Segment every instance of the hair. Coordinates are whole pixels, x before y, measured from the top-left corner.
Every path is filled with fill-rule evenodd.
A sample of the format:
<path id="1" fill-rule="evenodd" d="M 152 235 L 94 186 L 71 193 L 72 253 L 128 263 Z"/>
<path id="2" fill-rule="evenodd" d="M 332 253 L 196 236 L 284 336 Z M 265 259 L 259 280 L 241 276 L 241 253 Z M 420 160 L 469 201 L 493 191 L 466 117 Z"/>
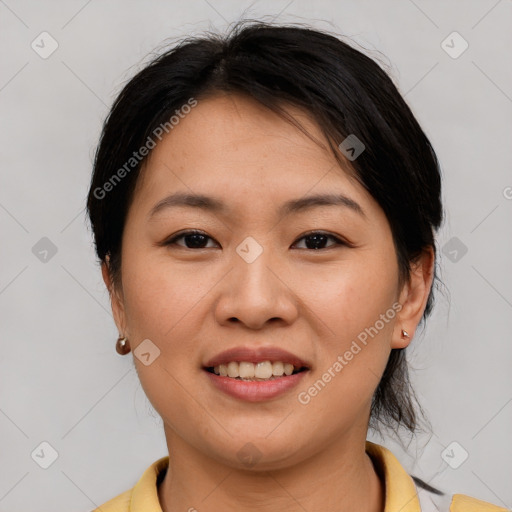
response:
<path id="1" fill-rule="evenodd" d="M 390 226 L 397 255 L 400 285 L 408 281 L 412 266 L 426 249 L 431 247 L 436 257 L 435 234 L 443 219 L 441 196 L 441 171 L 433 147 L 387 73 L 372 59 L 334 35 L 305 26 L 279 25 L 247 20 L 236 23 L 225 35 L 209 33 L 186 38 L 154 58 L 125 85 L 115 101 L 105 122 L 95 157 L 94 168 L 87 201 L 87 208 L 94 235 L 97 256 L 107 267 L 115 287 L 121 288 L 121 248 L 124 223 L 145 158 L 133 163 L 134 154 L 154 137 L 159 126 L 170 127 L 169 119 L 191 101 L 221 94 L 247 95 L 301 128 L 287 110 L 287 106 L 298 107 L 310 115 L 320 128 L 337 160 L 371 195 L 384 211 Z M 392 349 L 385 370 L 372 399 L 369 427 L 379 432 L 379 424 L 396 430 L 401 426 L 414 434 L 418 427 L 416 411 L 413 401 L 417 403 L 409 378 L 405 349 Z M 347 161 L 339 146 L 350 135 L 355 135 L 366 147 L 355 160 Z M 433 285 L 430 290 L 422 321 L 430 314 L 433 303 Z M 434 265 L 434 283 L 438 277 Z"/>

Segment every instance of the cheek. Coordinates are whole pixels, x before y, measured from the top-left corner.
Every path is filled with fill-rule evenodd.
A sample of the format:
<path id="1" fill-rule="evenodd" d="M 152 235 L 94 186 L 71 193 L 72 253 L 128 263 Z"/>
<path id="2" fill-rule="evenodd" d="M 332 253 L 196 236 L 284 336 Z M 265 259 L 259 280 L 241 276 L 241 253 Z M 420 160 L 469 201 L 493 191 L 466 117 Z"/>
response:
<path id="1" fill-rule="evenodd" d="M 321 293 L 316 293 L 309 305 L 314 311 L 319 319 L 319 324 L 323 325 L 322 342 L 316 351 L 320 362 L 317 372 L 321 382 L 310 393 L 315 396 L 311 409 L 318 409 L 319 414 L 324 408 L 339 407 L 354 414 L 370 401 L 386 365 L 390 351 L 390 341 L 392 334 L 398 305 L 397 296 L 398 267 L 392 251 L 391 256 L 387 253 L 369 252 L 351 260 L 331 271 L 329 279 L 307 279 L 303 282 L 308 299 L 313 296 L 314 281 L 323 283 Z M 310 395 L 306 388 L 305 392 Z"/>
<path id="2" fill-rule="evenodd" d="M 397 299 L 397 290 L 398 268 L 394 260 L 381 254 L 368 253 L 343 262 L 330 269 L 325 276 L 311 275 L 301 278 L 301 292 L 305 301 L 327 328 L 330 335 L 328 339 L 334 339 L 334 344 L 344 344 L 355 337 L 366 328 L 374 325 L 377 320 L 390 309 Z M 378 328 L 388 335 L 393 322 L 389 321 L 383 327 L 379 321 Z M 394 310 L 387 315 L 386 321 L 394 318 Z"/>
<path id="3" fill-rule="evenodd" d="M 395 281 L 385 274 L 377 275 L 375 266 L 370 274 L 362 269 L 357 269 L 352 273 L 331 281 L 321 303 L 317 304 L 316 310 L 323 326 L 327 326 L 323 332 L 322 342 L 317 349 L 318 362 L 314 378 L 299 390 L 298 400 L 305 414 L 315 417 L 325 417 L 324 426 L 326 433 L 334 434 L 339 428 L 346 428 L 356 418 L 364 418 L 384 370 L 390 353 L 390 340 L 393 330 L 396 311 L 393 307 L 395 303 Z"/>
<path id="4" fill-rule="evenodd" d="M 159 254 L 129 252 L 128 246 L 123 264 L 123 288 L 125 292 L 127 318 L 132 334 L 141 339 L 150 338 L 163 344 L 171 350 L 173 345 L 168 342 L 177 336 L 178 331 L 183 334 L 183 330 L 186 326 L 191 324 L 190 315 L 194 315 L 194 307 L 200 306 L 201 299 L 210 286 L 208 280 L 198 279 L 197 272 L 193 272 L 191 267 L 170 264 L 169 260 Z"/>
<path id="5" fill-rule="evenodd" d="M 147 366 L 134 355 L 134 361 L 141 384 L 148 399 L 166 423 L 177 429 L 180 422 L 175 418 L 195 418 L 201 415 L 201 409 L 185 390 L 193 389 L 196 377 L 197 347 L 198 331 L 200 327 L 194 317 L 208 288 L 208 282 L 200 281 L 192 273 L 170 266 L 169 262 L 141 252 L 132 254 L 127 250 L 123 265 L 123 287 L 125 299 L 125 307 L 131 340 L 132 354 L 143 340 L 149 339 L 160 351 L 158 356 Z"/>

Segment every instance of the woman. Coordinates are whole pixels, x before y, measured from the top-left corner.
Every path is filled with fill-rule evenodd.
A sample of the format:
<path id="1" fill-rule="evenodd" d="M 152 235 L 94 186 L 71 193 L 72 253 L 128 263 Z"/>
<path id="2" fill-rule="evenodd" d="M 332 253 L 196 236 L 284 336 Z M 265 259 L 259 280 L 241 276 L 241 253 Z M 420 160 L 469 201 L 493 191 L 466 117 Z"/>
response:
<path id="1" fill-rule="evenodd" d="M 185 40 L 150 63 L 127 84 L 110 111 L 96 156 L 88 206 L 97 251 L 119 334 L 117 349 L 122 355 L 131 352 L 144 392 L 162 418 L 169 454 L 152 464 L 134 487 L 100 507 L 103 512 L 139 511 L 304 510 L 390 512 L 506 510 L 464 495 L 444 494 L 408 474 L 389 450 L 366 440 L 368 427 L 404 427 L 414 433 L 418 426 L 404 353 L 418 326 L 431 311 L 436 252 L 434 235 L 442 220 L 440 167 L 431 145 L 393 83 L 375 62 L 335 37 L 309 28 L 240 22 L 227 37 L 212 35 Z"/>

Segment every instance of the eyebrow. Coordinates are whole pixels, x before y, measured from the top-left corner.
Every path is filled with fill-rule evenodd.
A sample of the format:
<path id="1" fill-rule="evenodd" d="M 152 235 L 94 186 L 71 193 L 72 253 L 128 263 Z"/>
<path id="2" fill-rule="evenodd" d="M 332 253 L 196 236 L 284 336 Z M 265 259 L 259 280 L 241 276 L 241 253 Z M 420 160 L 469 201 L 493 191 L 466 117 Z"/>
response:
<path id="1" fill-rule="evenodd" d="M 190 207 L 221 214 L 228 214 L 229 208 L 220 199 L 201 194 L 184 193 L 178 192 L 164 198 L 154 205 L 148 215 L 148 220 L 163 210 L 175 207 Z M 325 206 L 339 206 L 347 208 L 364 217 L 366 216 L 361 206 L 354 200 L 342 194 L 339 193 L 335 194 L 318 194 L 287 201 L 279 208 L 278 213 L 284 215 L 305 211 L 314 207 Z"/>

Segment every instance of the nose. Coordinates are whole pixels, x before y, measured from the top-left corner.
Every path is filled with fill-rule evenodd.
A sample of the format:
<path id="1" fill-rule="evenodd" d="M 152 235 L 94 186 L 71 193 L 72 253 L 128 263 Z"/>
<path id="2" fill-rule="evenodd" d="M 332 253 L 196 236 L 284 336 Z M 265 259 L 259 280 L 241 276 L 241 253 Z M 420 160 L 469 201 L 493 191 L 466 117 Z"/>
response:
<path id="1" fill-rule="evenodd" d="M 262 251 L 254 260 L 245 257 L 243 250 L 234 253 L 232 260 L 232 269 L 222 281 L 219 291 L 219 296 L 215 306 L 217 322 L 222 325 L 239 322 L 248 328 L 258 330 L 263 328 L 268 323 L 273 322 L 285 325 L 293 323 L 298 315 L 298 307 L 297 292 L 293 286 L 292 277 L 284 264 L 266 247 L 262 247 Z"/>

